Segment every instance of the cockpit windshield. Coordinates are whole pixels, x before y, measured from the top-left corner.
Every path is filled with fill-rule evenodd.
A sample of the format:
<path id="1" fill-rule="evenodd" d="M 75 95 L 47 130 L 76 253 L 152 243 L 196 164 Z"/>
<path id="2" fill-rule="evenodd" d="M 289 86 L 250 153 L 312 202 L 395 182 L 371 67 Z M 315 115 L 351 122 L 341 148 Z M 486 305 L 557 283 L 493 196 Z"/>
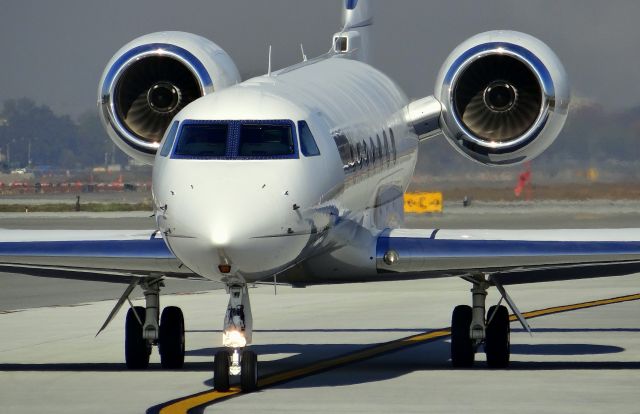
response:
<path id="1" fill-rule="evenodd" d="M 228 124 L 188 124 L 183 126 L 178 143 L 175 150 L 175 155 L 182 156 L 213 157 L 223 157 L 226 155 L 228 131 Z"/>
<path id="2" fill-rule="evenodd" d="M 279 159 L 298 158 L 298 148 L 295 124 L 289 120 L 261 121 L 193 121 L 187 120 L 182 123 L 178 136 L 176 145 L 172 157 L 177 158 L 214 159 Z"/>
<path id="3" fill-rule="evenodd" d="M 277 156 L 290 155 L 294 154 L 294 146 L 291 125 L 248 124 L 242 124 L 240 133 L 239 155 L 243 157 L 268 156 Z"/>

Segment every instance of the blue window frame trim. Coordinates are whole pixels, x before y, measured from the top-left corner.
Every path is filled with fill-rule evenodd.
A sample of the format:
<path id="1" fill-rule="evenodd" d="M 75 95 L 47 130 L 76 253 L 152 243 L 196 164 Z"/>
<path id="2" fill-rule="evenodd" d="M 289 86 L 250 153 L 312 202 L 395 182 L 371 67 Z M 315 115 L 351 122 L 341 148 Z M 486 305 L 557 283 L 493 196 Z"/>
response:
<path id="1" fill-rule="evenodd" d="M 296 125 L 292 120 L 244 120 L 240 121 L 232 120 L 186 120 L 181 123 L 177 136 L 176 143 L 173 148 L 171 158 L 176 159 L 213 160 L 265 160 L 288 159 L 299 159 L 299 146 Z M 286 125 L 290 127 L 294 149 L 292 154 L 273 156 L 239 156 L 240 136 L 240 130 L 242 125 Z M 175 149 L 182 133 L 182 130 L 185 125 L 210 125 L 212 124 L 224 124 L 228 125 L 228 130 L 226 155 L 221 157 L 211 156 L 191 156 L 175 155 Z"/>

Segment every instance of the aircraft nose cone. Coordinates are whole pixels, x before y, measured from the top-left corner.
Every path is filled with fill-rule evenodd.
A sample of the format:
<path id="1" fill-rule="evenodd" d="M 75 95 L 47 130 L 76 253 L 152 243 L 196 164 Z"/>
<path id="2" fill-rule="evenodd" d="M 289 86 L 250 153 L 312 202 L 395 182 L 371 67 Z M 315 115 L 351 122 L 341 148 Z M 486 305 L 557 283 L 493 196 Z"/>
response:
<path id="1" fill-rule="evenodd" d="M 168 234 L 167 239 L 176 256 L 190 269 L 203 276 L 216 279 L 229 274 L 237 274 L 255 279 L 268 276 L 286 267 L 295 260 L 307 243 L 309 238 L 309 231 L 295 234 L 283 233 L 280 226 L 268 226 L 266 221 L 258 220 L 230 220 L 222 221 L 219 225 L 213 224 L 208 226 L 204 221 L 200 230 L 190 235 Z M 272 216 L 268 222 L 273 224 L 279 220 Z M 231 267 L 225 272 L 227 266 Z"/>
<path id="2" fill-rule="evenodd" d="M 225 170 L 226 181 L 215 179 L 215 174 L 202 174 L 194 185 L 186 181 L 173 185 L 176 189 L 165 192 L 166 211 L 158 219 L 159 226 L 166 235 L 166 240 L 178 258 L 189 268 L 200 275 L 214 279 L 225 276 L 219 269 L 220 265 L 231 265 L 231 273 L 253 278 L 266 277 L 288 266 L 297 258 L 308 242 L 311 231 L 310 226 L 293 206 L 303 204 L 296 196 L 297 191 L 292 185 L 288 185 L 279 177 L 270 177 L 268 173 L 247 175 L 246 167 L 241 174 L 235 175 Z"/>

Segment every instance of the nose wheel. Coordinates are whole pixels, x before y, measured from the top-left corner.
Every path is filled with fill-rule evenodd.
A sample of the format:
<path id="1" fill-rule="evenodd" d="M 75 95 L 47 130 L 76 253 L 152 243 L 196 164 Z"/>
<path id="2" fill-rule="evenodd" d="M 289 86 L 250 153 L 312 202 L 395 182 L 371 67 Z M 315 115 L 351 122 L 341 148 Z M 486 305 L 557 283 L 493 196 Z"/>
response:
<path id="1" fill-rule="evenodd" d="M 226 350 L 222 350 L 217 352 L 214 359 L 214 377 L 213 379 L 214 387 L 216 390 L 224 392 L 229 390 L 230 386 L 230 359 L 229 354 Z"/>
<path id="2" fill-rule="evenodd" d="M 251 392 L 257 390 L 258 377 L 257 356 L 255 352 L 249 350 L 245 350 L 242 354 L 241 365 L 241 387 L 244 392 Z"/>
<path id="3" fill-rule="evenodd" d="M 214 379 L 213 377 L 214 388 L 218 391 L 225 392 L 230 389 L 230 377 L 240 374 L 240 385 L 243 392 L 251 392 L 257 390 L 258 378 L 258 370 L 257 357 L 256 353 L 250 350 L 245 350 L 241 352 L 235 349 L 230 357 L 227 350 L 221 350 L 216 353 L 214 360 Z"/>

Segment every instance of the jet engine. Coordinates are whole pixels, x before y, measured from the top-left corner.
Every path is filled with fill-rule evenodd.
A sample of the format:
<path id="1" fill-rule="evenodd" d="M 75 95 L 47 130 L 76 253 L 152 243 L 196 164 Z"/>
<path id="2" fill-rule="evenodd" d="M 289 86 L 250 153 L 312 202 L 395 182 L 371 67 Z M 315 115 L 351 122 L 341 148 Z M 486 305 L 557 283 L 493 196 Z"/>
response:
<path id="1" fill-rule="evenodd" d="M 231 57 L 222 49 L 211 41 L 197 35 L 181 32 L 160 32 L 143 36 L 132 41 L 119 50 L 108 63 L 100 81 L 98 103 L 101 119 L 112 140 L 127 154 L 140 162 L 152 164 L 157 150 L 166 130 L 174 116 L 189 103 L 205 95 L 240 82 L 240 75 Z"/>
<path id="2" fill-rule="evenodd" d="M 565 123 L 570 97 L 566 72 L 560 60 L 548 46 L 536 38 L 522 33 L 510 31 L 491 31 L 474 36 L 462 43 L 449 55 L 441 69 L 436 82 L 435 95 L 441 105 L 440 128 L 451 144 L 467 157 L 486 165 L 508 165 L 520 163 L 538 156 L 554 141 Z"/>

